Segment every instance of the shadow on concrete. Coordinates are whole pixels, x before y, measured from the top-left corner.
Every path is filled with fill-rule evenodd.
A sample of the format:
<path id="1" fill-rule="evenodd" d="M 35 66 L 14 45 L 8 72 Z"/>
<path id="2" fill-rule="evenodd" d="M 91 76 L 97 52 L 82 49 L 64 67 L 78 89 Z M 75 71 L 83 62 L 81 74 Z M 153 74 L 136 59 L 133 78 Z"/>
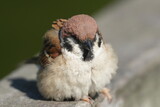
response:
<path id="1" fill-rule="evenodd" d="M 14 79 L 9 79 L 11 82 L 11 86 L 24 93 L 30 98 L 36 100 L 45 100 L 40 94 L 37 88 L 36 81 L 34 80 L 27 80 L 23 78 L 18 78 Z"/>

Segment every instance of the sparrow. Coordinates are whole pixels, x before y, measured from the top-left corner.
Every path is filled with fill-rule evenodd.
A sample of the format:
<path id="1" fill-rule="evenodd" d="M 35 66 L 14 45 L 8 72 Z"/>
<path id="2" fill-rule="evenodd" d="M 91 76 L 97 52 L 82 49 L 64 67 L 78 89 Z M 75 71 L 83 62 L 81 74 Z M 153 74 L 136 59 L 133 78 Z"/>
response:
<path id="1" fill-rule="evenodd" d="M 109 84 L 112 78 L 112 75 L 116 73 L 118 59 L 111 46 L 111 45 L 105 43 L 101 34 L 98 29 L 98 26 L 94 18 L 88 15 L 81 14 L 73 16 L 67 20 L 68 19 L 59 19 L 52 24 L 52 28 L 45 33 L 44 37 L 44 41 L 42 50 L 39 56 L 39 60 L 41 67 L 37 75 L 37 83 L 38 89 L 41 94 L 44 98 L 58 101 L 71 100 L 69 99 L 76 100 L 81 100 L 85 101 L 90 102 L 90 99 L 95 97 L 97 93 L 99 94 L 101 93 L 106 96 L 108 100 L 112 99 L 108 88 L 105 88 L 107 84 Z"/>

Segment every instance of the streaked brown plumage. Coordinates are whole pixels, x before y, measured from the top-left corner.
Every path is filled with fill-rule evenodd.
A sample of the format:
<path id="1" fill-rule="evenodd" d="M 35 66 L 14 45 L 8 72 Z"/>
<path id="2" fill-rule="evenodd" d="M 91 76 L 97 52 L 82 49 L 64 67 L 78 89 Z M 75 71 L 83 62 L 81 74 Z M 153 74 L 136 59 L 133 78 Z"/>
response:
<path id="1" fill-rule="evenodd" d="M 54 59 L 55 58 L 61 54 L 61 49 L 60 42 L 59 38 L 57 34 L 58 31 L 63 25 L 67 20 L 65 19 L 58 19 L 58 20 L 53 22 L 52 27 L 53 27 L 51 31 L 46 33 L 44 36 L 44 41 L 43 46 L 44 46 L 40 54 L 40 63 L 43 67 L 44 66 L 49 63 L 48 57 L 50 57 Z M 48 54 L 47 56 L 45 55 Z"/>

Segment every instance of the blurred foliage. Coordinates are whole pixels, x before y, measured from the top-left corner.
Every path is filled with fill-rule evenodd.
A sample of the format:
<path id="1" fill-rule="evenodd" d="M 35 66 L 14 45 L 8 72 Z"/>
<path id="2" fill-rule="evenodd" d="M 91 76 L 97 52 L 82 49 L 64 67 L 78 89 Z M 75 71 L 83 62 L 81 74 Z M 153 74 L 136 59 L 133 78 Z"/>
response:
<path id="1" fill-rule="evenodd" d="M 51 26 L 52 21 L 59 18 L 68 18 L 76 14 L 87 14 L 91 15 L 93 14 L 103 7 L 112 2 L 114 1 L 112 0 L 1 0 L 0 3 L 0 14 L 1 12 L 0 21 L 0 50 L 1 48 L 0 55 L 0 66 L 1 64 L 0 73 L 0 78 L 4 76 L 14 69 L 18 63 L 33 56 L 34 54 L 38 53 L 41 48 L 42 41 L 42 37 L 46 30 L 50 28 Z"/>

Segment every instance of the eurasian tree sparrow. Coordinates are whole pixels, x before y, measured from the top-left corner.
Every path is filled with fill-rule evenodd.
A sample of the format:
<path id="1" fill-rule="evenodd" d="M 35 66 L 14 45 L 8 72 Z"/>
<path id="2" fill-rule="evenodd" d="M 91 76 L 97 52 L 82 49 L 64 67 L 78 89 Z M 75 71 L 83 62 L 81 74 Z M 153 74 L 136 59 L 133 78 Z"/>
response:
<path id="1" fill-rule="evenodd" d="M 44 45 L 39 57 L 41 65 L 40 71 L 38 72 L 37 81 L 38 88 L 40 92 L 46 99 L 50 99 L 58 101 L 62 101 L 66 99 L 83 100 L 89 102 L 89 98 L 94 96 L 98 93 L 103 93 L 110 100 L 112 99 L 108 89 L 104 87 L 111 82 L 112 74 L 114 74 L 117 69 L 117 58 L 112 48 L 109 44 L 105 44 L 103 40 L 102 36 L 99 31 L 95 20 L 91 17 L 87 15 L 81 15 L 76 15 L 67 20 L 63 19 L 60 19 L 54 22 L 52 26 L 53 28 L 46 32 L 44 36 Z"/>

